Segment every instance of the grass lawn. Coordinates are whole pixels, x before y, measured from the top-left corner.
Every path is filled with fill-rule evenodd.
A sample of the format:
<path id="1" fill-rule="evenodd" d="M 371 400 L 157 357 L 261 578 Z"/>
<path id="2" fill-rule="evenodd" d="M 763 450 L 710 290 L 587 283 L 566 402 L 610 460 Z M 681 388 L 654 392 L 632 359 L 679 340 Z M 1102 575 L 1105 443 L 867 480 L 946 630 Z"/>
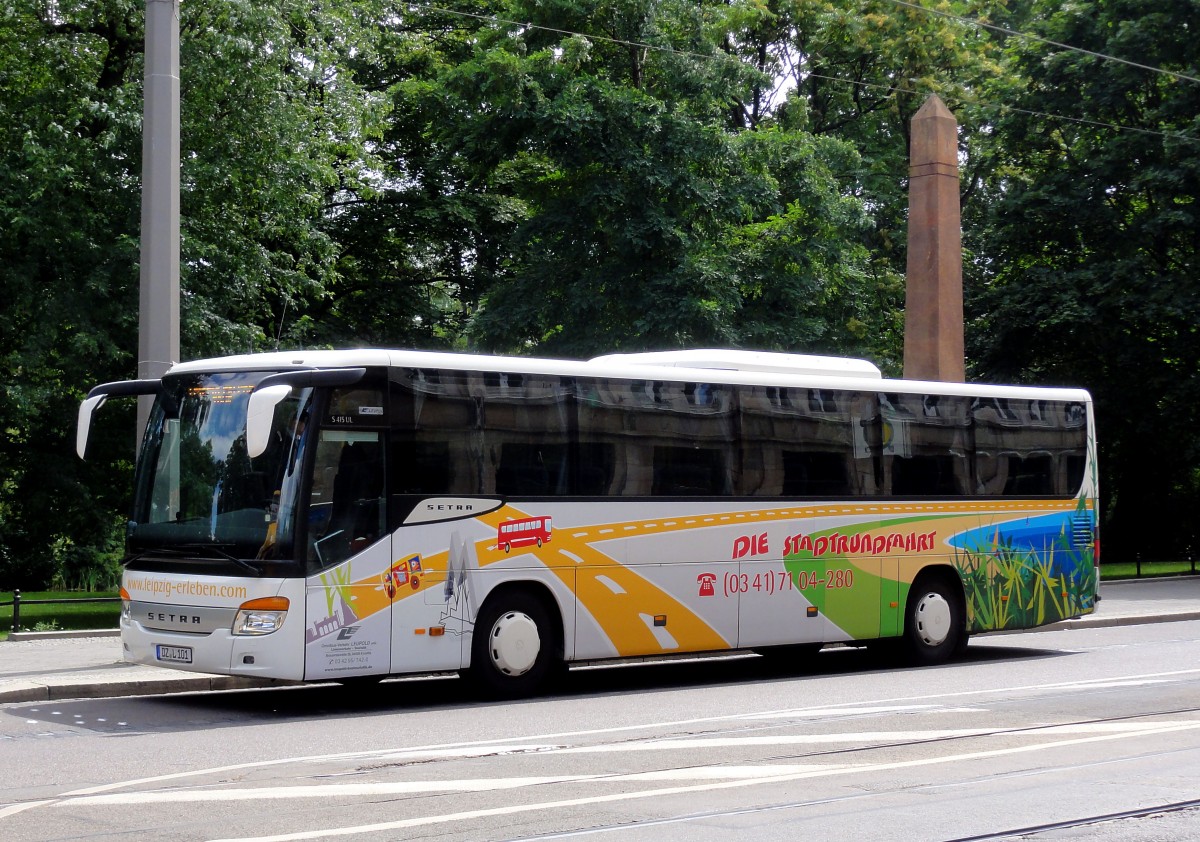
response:
<path id="1" fill-rule="evenodd" d="M 1200 570 L 1200 562 L 1194 563 L 1187 561 L 1161 561 L 1151 562 L 1143 561 L 1141 565 L 1141 578 L 1190 574 Z M 1137 564 L 1133 562 L 1110 562 L 1102 561 L 1100 565 L 1100 572 L 1101 580 L 1130 579 L 1137 577 Z"/>
<path id="2" fill-rule="evenodd" d="M 20 612 L 20 630 L 27 631 L 36 629 L 75 630 L 115 629 L 118 625 L 120 602 L 102 603 L 76 602 L 81 599 L 119 596 L 116 592 L 83 593 L 77 592 L 22 592 L 22 602 Z M 12 605 L 1 605 L 0 610 L 0 639 L 6 638 L 12 627 Z M 65 604 L 30 604 L 27 600 L 36 600 L 55 599 L 72 600 Z M 13 592 L 0 592 L 0 603 L 12 602 Z"/>

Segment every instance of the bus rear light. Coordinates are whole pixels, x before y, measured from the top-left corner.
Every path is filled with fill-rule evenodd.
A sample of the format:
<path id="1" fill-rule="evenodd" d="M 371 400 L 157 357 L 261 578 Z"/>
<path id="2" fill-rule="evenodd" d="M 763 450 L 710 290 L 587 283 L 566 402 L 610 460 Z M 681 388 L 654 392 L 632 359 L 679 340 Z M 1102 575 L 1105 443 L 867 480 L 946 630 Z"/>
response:
<path id="1" fill-rule="evenodd" d="M 239 636 L 250 636 L 271 634 L 281 627 L 286 617 L 290 602 L 286 597 L 267 597 L 247 601 L 240 606 L 232 627 L 232 634 Z"/>

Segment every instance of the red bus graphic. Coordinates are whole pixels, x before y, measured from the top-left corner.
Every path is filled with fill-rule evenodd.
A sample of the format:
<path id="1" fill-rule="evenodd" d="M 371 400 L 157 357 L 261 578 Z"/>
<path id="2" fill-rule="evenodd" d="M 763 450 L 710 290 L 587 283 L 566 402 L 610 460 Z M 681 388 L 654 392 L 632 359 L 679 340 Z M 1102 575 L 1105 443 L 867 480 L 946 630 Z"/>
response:
<path id="1" fill-rule="evenodd" d="M 511 551 L 512 547 L 535 544 L 539 547 L 550 540 L 552 529 L 552 519 L 548 517 L 536 517 L 506 521 L 498 525 L 497 540 L 497 546 L 502 547 L 506 553 Z"/>

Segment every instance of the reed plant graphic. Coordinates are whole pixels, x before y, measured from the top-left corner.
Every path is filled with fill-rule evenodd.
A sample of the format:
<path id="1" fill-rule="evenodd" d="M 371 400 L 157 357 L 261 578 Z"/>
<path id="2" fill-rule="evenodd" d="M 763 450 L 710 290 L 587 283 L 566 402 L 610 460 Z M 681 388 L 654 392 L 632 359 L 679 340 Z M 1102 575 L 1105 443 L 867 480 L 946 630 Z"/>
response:
<path id="1" fill-rule="evenodd" d="M 1094 608 L 1097 579 L 1091 514 L 1081 499 L 1072 518 L 1064 523 L 1057 535 L 1047 535 L 1041 547 L 1023 543 L 1020 547 L 998 525 L 989 541 L 956 552 L 955 561 L 963 580 L 969 628 L 972 632 L 1031 627 L 1077 616 Z M 1086 523 L 1086 535 L 1076 534 L 1084 529 Z"/>

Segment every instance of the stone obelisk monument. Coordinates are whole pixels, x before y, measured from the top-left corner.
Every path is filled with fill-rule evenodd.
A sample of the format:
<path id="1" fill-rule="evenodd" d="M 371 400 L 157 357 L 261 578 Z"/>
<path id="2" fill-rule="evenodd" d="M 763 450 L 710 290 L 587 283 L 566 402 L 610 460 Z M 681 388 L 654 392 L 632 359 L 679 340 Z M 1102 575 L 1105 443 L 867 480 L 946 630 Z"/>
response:
<path id="1" fill-rule="evenodd" d="M 960 197 L 957 158 L 957 121 L 937 95 L 931 95 L 911 120 L 910 183 L 904 354 L 904 375 L 906 379 L 958 382 L 965 381 Z"/>

